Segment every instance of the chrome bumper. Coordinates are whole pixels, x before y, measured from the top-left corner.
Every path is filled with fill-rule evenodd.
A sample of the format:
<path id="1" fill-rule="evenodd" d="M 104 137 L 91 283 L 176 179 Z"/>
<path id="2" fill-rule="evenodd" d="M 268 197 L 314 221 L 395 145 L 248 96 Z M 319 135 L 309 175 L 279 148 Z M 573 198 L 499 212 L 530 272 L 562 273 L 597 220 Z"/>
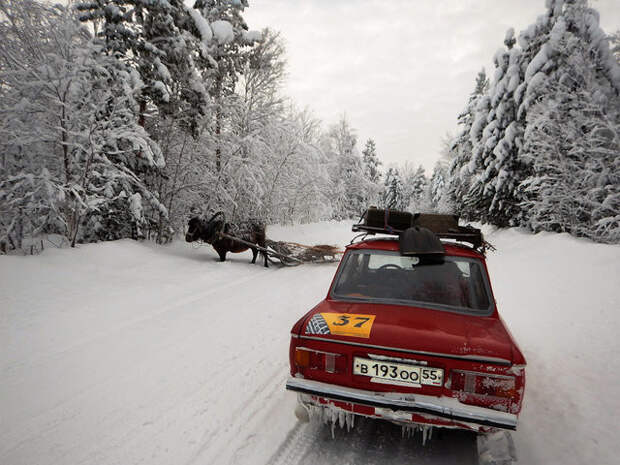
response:
<path id="1" fill-rule="evenodd" d="M 386 393 L 375 392 L 351 388 L 298 378 L 288 378 L 286 385 L 286 389 L 327 399 L 353 403 L 361 405 L 393 410 L 394 411 L 427 414 L 444 419 L 478 425 L 512 430 L 516 430 L 517 416 L 512 414 L 481 407 L 465 405 L 450 397 L 436 397 L 416 394 Z"/>

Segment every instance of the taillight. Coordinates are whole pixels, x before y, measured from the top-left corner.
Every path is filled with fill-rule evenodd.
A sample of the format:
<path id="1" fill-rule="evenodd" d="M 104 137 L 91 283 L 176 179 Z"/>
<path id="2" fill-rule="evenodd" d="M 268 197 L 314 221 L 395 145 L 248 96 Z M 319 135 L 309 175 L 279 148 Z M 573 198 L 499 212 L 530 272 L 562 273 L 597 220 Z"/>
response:
<path id="1" fill-rule="evenodd" d="M 295 365 L 300 368 L 312 369 L 325 371 L 329 373 L 343 373 L 346 369 L 346 358 L 344 355 L 340 354 L 318 351 L 302 347 L 302 348 L 295 348 Z"/>
<path id="2" fill-rule="evenodd" d="M 295 365 L 299 367 L 309 367 L 310 365 L 310 352 L 305 350 L 296 349 L 295 352 Z"/>
<path id="3" fill-rule="evenodd" d="M 467 393 L 512 399 L 516 396 L 515 379 L 513 376 L 493 375 L 488 374 L 456 370 L 452 370 L 451 379 L 451 390 Z"/>

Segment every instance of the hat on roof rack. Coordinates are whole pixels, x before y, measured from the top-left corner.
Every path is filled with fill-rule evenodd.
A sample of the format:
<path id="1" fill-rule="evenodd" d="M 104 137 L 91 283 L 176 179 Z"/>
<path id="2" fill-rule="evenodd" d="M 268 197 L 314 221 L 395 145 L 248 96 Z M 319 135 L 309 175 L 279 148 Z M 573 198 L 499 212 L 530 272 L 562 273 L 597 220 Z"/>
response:
<path id="1" fill-rule="evenodd" d="M 442 257 L 445 253 L 443 245 L 438 236 L 428 229 L 423 227 L 415 226 L 407 229 L 399 235 L 399 244 L 400 254 L 404 256 L 427 256 Z"/>

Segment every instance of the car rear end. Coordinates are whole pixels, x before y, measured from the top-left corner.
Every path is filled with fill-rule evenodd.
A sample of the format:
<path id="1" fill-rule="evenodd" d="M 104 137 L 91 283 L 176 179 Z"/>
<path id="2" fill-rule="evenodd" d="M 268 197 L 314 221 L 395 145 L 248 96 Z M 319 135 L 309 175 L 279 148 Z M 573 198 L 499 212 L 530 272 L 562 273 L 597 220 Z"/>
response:
<path id="1" fill-rule="evenodd" d="M 477 431 L 488 431 L 493 428 L 516 430 L 518 414 L 520 410 L 525 379 L 523 367 L 494 360 L 468 361 L 437 355 L 402 353 L 396 348 L 365 348 L 297 338 L 293 338 L 291 353 L 292 376 L 287 383 L 287 388 L 300 393 L 300 401 L 307 406 L 334 407 L 350 413 L 396 421 L 405 424 L 409 423 L 461 428 Z M 398 378 L 421 379 L 420 385 L 415 387 L 373 375 L 393 374 Z"/>
<path id="2" fill-rule="evenodd" d="M 374 241 L 349 248 L 337 273 L 327 298 L 295 324 L 291 333 L 290 356 L 291 376 L 287 383 L 287 389 L 298 392 L 301 405 L 310 410 L 325 409 L 334 416 L 351 414 L 384 419 L 404 425 L 436 426 L 486 432 L 498 429 L 515 430 L 521 408 L 525 383 L 525 360 L 499 316 L 493 300 L 483 255 L 448 245 L 446 263 L 458 265 L 432 267 L 434 280 L 447 268 L 474 275 L 474 264 L 485 277 L 479 284 L 469 284 L 468 299 L 474 301 L 475 286 L 483 286 L 488 295 L 488 303 L 480 297 L 473 310 L 458 304 L 445 288 L 443 298 L 431 288 L 423 299 L 420 287 L 415 289 L 416 301 L 407 300 L 402 296 L 394 301 L 394 286 L 403 287 L 395 271 L 407 270 L 407 283 L 413 275 L 421 282 L 431 268 L 422 268 L 423 263 L 412 265 L 396 257 L 394 241 Z M 390 291 L 362 284 L 362 260 L 373 281 L 392 282 Z M 355 260 L 361 263 L 351 268 Z"/>

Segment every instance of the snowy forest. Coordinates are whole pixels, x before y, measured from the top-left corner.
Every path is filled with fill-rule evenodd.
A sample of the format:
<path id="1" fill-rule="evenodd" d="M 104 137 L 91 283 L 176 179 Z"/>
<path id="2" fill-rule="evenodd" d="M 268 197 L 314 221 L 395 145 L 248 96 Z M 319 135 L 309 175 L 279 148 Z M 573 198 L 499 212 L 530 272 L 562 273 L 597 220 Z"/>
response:
<path id="1" fill-rule="evenodd" d="M 503 46 L 494 56 L 495 69 L 490 80 L 482 70 L 463 111 L 458 117 L 461 131 L 447 149 L 449 166 L 439 166 L 433 176 L 440 178 L 442 207 L 445 211 L 454 211 L 467 218 L 500 226 L 523 226 L 535 231 L 553 231 L 588 237 L 601 242 L 620 243 L 620 32 L 609 38 L 599 26 L 599 14 L 584 0 L 546 0 L 546 11 L 516 37 L 513 28 L 507 31 Z"/>
<path id="2" fill-rule="evenodd" d="M 414 159 L 404 164 L 385 166 L 373 138 L 361 143 L 345 114 L 336 124 L 327 126 L 285 95 L 286 50 L 277 30 L 251 31 L 243 16 L 248 0 L 196 0 L 192 7 L 181 0 L 75 0 L 63 6 L 34 0 L 0 0 L 0 254 L 32 247 L 33 239 L 55 235 L 69 245 L 123 238 L 150 239 L 164 244 L 183 232 L 188 216 L 224 210 L 231 219 L 257 217 L 270 224 L 357 218 L 369 204 L 404 210 L 455 213 L 466 219 L 500 226 L 522 226 L 531 230 L 566 232 L 604 242 L 620 242 L 620 32 L 608 37 L 599 26 L 598 13 L 584 0 L 548 0 L 544 13 L 518 35 L 511 28 L 494 58 L 495 68 L 490 79 L 482 69 L 458 119 L 459 134 L 444 140 L 440 158 L 429 177 Z"/>

